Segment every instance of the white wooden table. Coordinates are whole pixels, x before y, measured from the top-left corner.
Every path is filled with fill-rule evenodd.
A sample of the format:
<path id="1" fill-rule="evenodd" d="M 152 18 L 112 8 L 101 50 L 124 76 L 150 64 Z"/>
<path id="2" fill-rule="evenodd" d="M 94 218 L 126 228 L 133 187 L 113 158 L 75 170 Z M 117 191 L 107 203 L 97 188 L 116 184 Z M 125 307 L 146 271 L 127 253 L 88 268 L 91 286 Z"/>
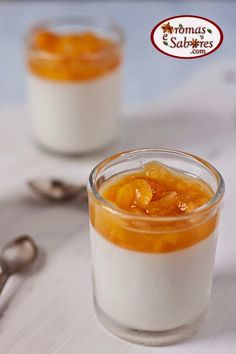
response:
<path id="1" fill-rule="evenodd" d="M 127 103 L 124 108 L 124 128 L 120 141 L 110 149 L 94 155 L 68 159 L 46 154 L 35 147 L 30 138 L 28 130 L 28 115 L 24 104 L 13 104 L 0 108 L 0 154 L 1 176 L 0 201 L 0 247 L 8 240 L 22 233 L 32 234 L 41 248 L 41 257 L 34 272 L 27 275 L 15 276 L 11 278 L 0 300 L 0 354 L 7 354 L 112 354 L 236 354 L 236 240 L 233 227 L 235 221 L 236 179 L 236 82 L 228 83 L 222 80 L 229 69 L 236 72 L 236 60 L 217 58 L 221 60 L 206 61 L 196 64 L 196 74 L 184 82 L 178 84 L 179 90 L 162 96 L 157 93 L 159 99 L 149 105 L 144 98 L 138 107 L 141 90 L 132 97 L 133 106 L 128 108 Z M 129 148 L 158 146 L 182 149 L 200 155 L 213 163 L 222 173 L 226 183 L 226 192 L 222 214 L 212 295 L 207 320 L 196 336 L 183 343 L 174 346 L 162 348 L 151 348 L 138 346 L 121 341 L 104 331 L 97 322 L 93 313 L 92 302 L 89 241 L 88 234 L 88 217 L 86 207 L 80 206 L 76 200 L 67 204 L 51 205 L 36 199 L 28 190 L 25 181 L 32 176 L 58 176 L 85 183 L 92 167 L 101 159 L 114 152 Z M 178 12 L 175 6 L 170 14 L 162 2 L 161 8 L 164 17 Z M 126 102 L 128 102 L 132 91 L 129 86 Z M 22 101 L 20 92 L 14 101 Z M 8 98 L 3 95 L 2 101 L 7 102 Z M 158 92 L 161 82 L 156 82 Z M 66 8 L 65 3 L 57 7 Z M 78 8 L 78 3 L 70 6 Z M 112 12 L 110 3 L 107 8 Z M 133 16 L 142 16 L 140 12 Z"/>

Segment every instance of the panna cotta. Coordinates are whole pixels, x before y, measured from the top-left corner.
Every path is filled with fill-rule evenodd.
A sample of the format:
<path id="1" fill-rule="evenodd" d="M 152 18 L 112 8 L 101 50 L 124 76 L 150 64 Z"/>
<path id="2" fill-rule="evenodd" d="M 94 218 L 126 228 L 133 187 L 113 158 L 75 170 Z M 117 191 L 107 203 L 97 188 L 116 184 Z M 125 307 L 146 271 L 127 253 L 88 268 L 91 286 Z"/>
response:
<path id="1" fill-rule="evenodd" d="M 81 23 L 86 25 L 86 18 L 78 21 L 64 21 L 56 26 L 54 23 L 47 25 L 39 26 L 32 31 L 27 54 L 28 80 L 28 87 L 33 135 L 38 143 L 48 149 L 60 153 L 73 154 L 86 152 L 98 149 L 110 143 L 116 138 L 119 131 L 119 121 L 121 101 L 121 66 L 122 62 L 121 35 L 110 27 L 105 34 L 104 29 L 99 31 L 88 22 L 86 29 L 80 28 Z"/>
<path id="2" fill-rule="evenodd" d="M 108 241 L 91 226 L 91 246 L 94 269 L 94 284 L 96 291 L 96 301 L 101 311 L 119 324 L 128 328 L 133 328 L 140 331 L 165 331 L 177 328 L 193 321 L 205 312 L 210 294 L 217 236 L 214 232 L 204 240 L 191 247 L 179 251 L 163 253 L 155 253 L 139 252 L 120 247 Z"/>
<path id="3" fill-rule="evenodd" d="M 114 333 L 121 337 L 132 341 L 149 344 L 164 344 L 189 335 L 188 327 L 194 326 L 203 316 L 206 310 L 210 295 L 217 238 L 218 209 L 204 211 L 204 207 L 210 203 L 214 195 L 212 186 L 193 174 L 185 173 L 182 169 L 170 168 L 156 161 L 150 161 L 135 169 L 115 174 L 104 181 L 98 183 L 98 200 L 89 189 L 91 250 L 92 254 L 95 309 L 101 322 Z M 177 331 L 182 328 L 188 329 L 172 337 L 168 334 Z M 167 337 L 163 337 L 162 333 L 167 333 Z"/>

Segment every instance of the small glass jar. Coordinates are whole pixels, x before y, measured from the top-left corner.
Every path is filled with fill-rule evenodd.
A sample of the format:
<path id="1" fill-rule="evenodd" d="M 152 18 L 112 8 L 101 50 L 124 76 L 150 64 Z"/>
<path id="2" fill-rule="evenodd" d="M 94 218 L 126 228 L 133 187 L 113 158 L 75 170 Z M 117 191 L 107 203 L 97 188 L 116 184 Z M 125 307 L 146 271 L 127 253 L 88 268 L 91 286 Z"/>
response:
<path id="1" fill-rule="evenodd" d="M 212 165 L 200 158 L 180 151 L 157 149 L 144 149 L 121 153 L 108 158 L 95 167 L 90 176 L 88 186 L 90 217 L 90 230 L 93 271 L 93 289 L 95 310 L 99 320 L 109 331 L 118 336 L 129 341 L 147 345 L 161 345 L 173 343 L 183 339 L 195 332 L 205 315 L 210 295 L 213 274 L 220 206 L 224 191 L 224 183 L 220 174 Z M 139 170 L 143 164 L 155 160 L 165 164 L 185 174 L 199 178 L 205 182 L 212 188 L 214 195 L 208 203 L 190 213 L 177 216 L 162 217 L 132 214 L 118 208 L 113 204 L 103 199 L 99 193 L 99 188 L 113 176 Z"/>
<path id="2" fill-rule="evenodd" d="M 121 83 L 122 53 L 124 38 L 123 34 L 118 26 L 103 20 L 82 16 L 73 18 L 57 19 L 35 25 L 29 32 L 27 38 L 26 58 L 27 64 L 29 100 L 31 112 L 31 119 L 33 134 L 39 145 L 51 151 L 64 154 L 78 154 L 97 150 L 111 143 L 119 134 L 119 120 L 121 104 Z"/>

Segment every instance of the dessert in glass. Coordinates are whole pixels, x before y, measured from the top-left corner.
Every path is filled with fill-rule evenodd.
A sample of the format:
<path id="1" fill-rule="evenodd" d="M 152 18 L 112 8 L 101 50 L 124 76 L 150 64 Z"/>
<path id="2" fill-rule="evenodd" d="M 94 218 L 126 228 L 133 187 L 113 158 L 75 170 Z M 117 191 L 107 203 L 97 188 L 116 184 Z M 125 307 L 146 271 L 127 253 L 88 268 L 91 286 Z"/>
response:
<path id="1" fill-rule="evenodd" d="M 221 201 L 224 193 L 224 183 L 220 174 L 211 164 L 200 158 L 180 151 L 159 149 L 143 149 L 121 153 L 108 158 L 95 167 L 90 176 L 88 186 L 90 217 L 90 231 L 93 273 L 93 286 L 95 311 L 100 322 L 112 333 L 131 342 L 149 345 L 163 345 L 173 343 L 188 337 L 195 332 L 205 315 L 210 295 L 217 238 L 217 227 L 219 218 Z"/>
<path id="2" fill-rule="evenodd" d="M 69 154 L 83 153 L 99 149 L 109 144 L 117 137 L 119 130 L 119 121 L 121 101 L 121 78 L 123 35 L 118 26 L 103 20 L 81 16 L 74 18 L 62 19 L 39 23 L 29 31 L 27 39 L 27 58 L 28 86 L 33 134 L 36 140 L 42 147 L 55 152 Z"/>

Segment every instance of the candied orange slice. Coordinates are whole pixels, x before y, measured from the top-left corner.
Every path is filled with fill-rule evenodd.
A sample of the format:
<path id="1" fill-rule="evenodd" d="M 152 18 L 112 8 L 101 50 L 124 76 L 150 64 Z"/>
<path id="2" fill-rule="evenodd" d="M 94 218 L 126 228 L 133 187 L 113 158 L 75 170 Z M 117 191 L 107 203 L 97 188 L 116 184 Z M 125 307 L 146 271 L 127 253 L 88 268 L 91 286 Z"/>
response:
<path id="1" fill-rule="evenodd" d="M 132 185 L 135 191 L 135 197 L 134 204 L 141 208 L 146 208 L 152 199 L 153 194 L 152 193 L 152 189 L 150 185 L 146 180 L 142 179 L 138 179 L 131 182 L 130 182 Z"/>
<path id="2" fill-rule="evenodd" d="M 145 209 L 148 205 L 152 199 L 152 189 L 148 182 L 146 180 L 142 179 L 135 179 L 120 187 L 117 191 L 115 199 L 115 203 L 121 208 L 125 209 L 126 210 L 135 205 L 139 208 Z"/>
<path id="3" fill-rule="evenodd" d="M 39 49 L 44 51 L 51 52 L 55 51 L 57 43 L 58 43 L 58 36 L 55 34 L 51 32 L 45 31 L 41 31 L 43 32 L 39 32 L 35 38 L 35 42 L 34 46 Z"/>
<path id="4" fill-rule="evenodd" d="M 117 191 L 115 199 L 115 202 L 117 205 L 119 207 L 126 210 L 130 208 L 130 207 L 133 203 L 135 198 L 135 191 L 133 187 L 130 183 L 127 183 L 119 188 Z"/>
<path id="5" fill-rule="evenodd" d="M 195 209 L 200 207 L 205 204 L 209 201 L 209 197 L 206 195 L 202 194 L 198 194 L 195 192 L 191 193 L 192 189 L 190 189 L 190 193 L 189 194 L 185 193 L 182 193 L 178 194 L 177 198 L 178 200 L 177 204 L 180 211 L 183 212 L 187 213 L 191 212 Z M 203 186 L 202 189 L 203 191 Z"/>
<path id="6" fill-rule="evenodd" d="M 174 191 L 170 192 L 168 192 L 161 198 L 153 202 L 152 202 L 147 206 L 146 211 L 148 215 L 158 215 L 162 216 L 167 215 L 172 215 L 177 212 L 177 204 L 176 206 L 177 198 L 177 193 Z"/>
<path id="7" fill-rule="evenodd" d="M 160 163 L 152 162 L 150 162 L 144 165 L 144 170 L 146 177 L 148 177 L 156 180 L 160 182 L 162 181 L 167 182 L 167 181 L 171 182 L 173 179 L 173 175 L 169 169 L 165 166 Z"/>
<path id="8" fill-rule="evenodd" d="M 163 196 L 166 190 L 166 189 L 163 184 L 160 183 L 153 179 L 149 178 L 146 178 L 147 181 L 151 187 L 152 191 L 152 200 L 150 201 L 154 201 L 156 200 L 162 196 Z"/>

